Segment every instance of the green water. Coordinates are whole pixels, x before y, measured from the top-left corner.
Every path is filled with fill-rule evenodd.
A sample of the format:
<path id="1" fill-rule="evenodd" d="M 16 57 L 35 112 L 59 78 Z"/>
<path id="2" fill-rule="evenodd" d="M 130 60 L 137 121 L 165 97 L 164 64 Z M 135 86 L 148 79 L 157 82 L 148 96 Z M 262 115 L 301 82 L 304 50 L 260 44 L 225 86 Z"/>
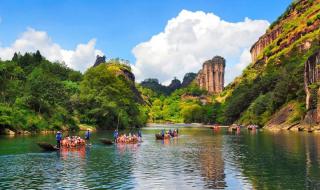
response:
<path id="1" fill-rule="evenodd" d="M 180 134 L 178 138 L 167 141 L 156 141 L 154 135 L 160 128 L 143 128 L 143 143 L 134 145 L 116 145 L 106 146 L 101 144 L 98 139 L 104 137 L 111 138 L 111 131 L 100 131 L 92 135 L 92 146 L 76 151 L 43 152 L 35 143 L 40 141 L 55 142 L 54 135 L 21 136 L 15 137 L 0 136 L 0 189 L 167 189 L 293 189 L 320 189 L 320 134 L 312 134 L 293 132 L 270 133 L 266 131 L 250 132 L 243 130 L 240 134 L 230 133 L 225 130 L 214 132 L 210 129 L 202 128 L 180 128 Z"/>

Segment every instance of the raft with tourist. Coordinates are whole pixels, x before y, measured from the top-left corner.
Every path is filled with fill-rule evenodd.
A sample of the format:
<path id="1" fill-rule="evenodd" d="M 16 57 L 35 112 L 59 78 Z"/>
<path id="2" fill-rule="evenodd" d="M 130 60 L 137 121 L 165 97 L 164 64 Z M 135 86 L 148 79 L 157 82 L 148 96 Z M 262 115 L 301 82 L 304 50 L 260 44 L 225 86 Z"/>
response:
<path id="1" fill-rule="evenodd" d="M 254 130 L 258 129 L 258 126 L 256 125 L 248 125 L 247 128 L 247 130 Z"/>
<path id="2" fill-rule="evenodd" d="M 140 142 L 142 142 L 142 134 L 140 130 L 139 130 L 137 134 L 133 133 L 130 132 L 128 135 L 124 133 L 125 134 L 119 134 L 119 132 L 116 128 L 113 133 L 114 140 L 113 141 L 109 139 L 104 138 L 100 139 L 101 142 L 106 145 L 111 145 L 115 143 L 118 144 L 136 144 Z"/>
<path id="3" fill-rule="evenodd" d="M 228 127 L 228 131 L 231 132 L 240 132 L 241 126 L 236 124 L 232 124 L 232 125 Z"/>
<path id="4" fill-rule="evenodd" d="M 179 130 L 177 129 L 172 130 L 170 129 L 167 131 L 166 132 L 163 128 L 160 132 L 161 133 L 155 134 L 156 141 L 157 140 L 161 140 L 170 139 L 176 137 L 178 137 Z"/>
<path id="5" fill-rule="evenodd" d="M 67 135 L 64 139 L 62 133 L 63 132 L 58 131 L 56 135 L 56 140 L 57 144 L 55 145 L 45 142 L 38 142 L 37 145 L 41 148 L 46 151 L 54 151 L 59 150 L 62 148 L 68 148 L 66 149 L 76 148 L 85 147 L 87 141 L 89 140 L 90 136 L 91 135 L 89 130 L 88 129 L 85 135 L 85 139 L 88 139 L 86 140 L 85 140 L 78 136 L 73 136 Z"/>

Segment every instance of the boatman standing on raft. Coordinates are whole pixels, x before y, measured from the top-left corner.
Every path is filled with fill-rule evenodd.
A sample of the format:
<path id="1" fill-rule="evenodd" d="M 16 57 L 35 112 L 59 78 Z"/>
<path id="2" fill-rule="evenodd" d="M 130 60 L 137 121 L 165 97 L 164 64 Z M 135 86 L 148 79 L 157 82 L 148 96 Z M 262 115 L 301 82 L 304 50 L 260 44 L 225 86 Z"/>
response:
<path id="1" fill-rule="evenodd" d="M 57 148 L 60 148 L 60 143 L 62 139 L 62 134 L 59 130 L 56 135 L 57 144 Z"/>
<path id="2" fill-rule="evenodd" d="M 85 139 L 88 143 L 89 142 L 91 134 L 90 131 L 90 129 L 87 129 L 86 133 L 85 131 Z"/>
<path id="3" fill-rule="evenodd" d="M 142 134 L 140 128 L 138 131 L 138 139 L 140 142 L 142 138 Z"/>
<path id="4" fill-rule="evenodd" d="M 113 134 L 114 140 L 114 142 L 118 142 L 117 141 L 119 134 L 117 129 L 115 129 Z"/>

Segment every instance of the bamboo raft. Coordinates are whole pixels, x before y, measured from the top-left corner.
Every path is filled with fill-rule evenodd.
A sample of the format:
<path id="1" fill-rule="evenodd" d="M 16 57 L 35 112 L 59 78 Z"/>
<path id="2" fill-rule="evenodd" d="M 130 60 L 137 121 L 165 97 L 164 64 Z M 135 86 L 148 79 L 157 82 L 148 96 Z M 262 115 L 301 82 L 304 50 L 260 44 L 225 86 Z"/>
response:
<path id="1" fill-rule="evenodd" d="M 38 142 L 38 144 L 37 142 L 38 146 L 42 148 L 43 150 L 48 151 L 56 151 L 60 149 L 58 147 L 53 145 L 49 143 L 43 142 Z"/>

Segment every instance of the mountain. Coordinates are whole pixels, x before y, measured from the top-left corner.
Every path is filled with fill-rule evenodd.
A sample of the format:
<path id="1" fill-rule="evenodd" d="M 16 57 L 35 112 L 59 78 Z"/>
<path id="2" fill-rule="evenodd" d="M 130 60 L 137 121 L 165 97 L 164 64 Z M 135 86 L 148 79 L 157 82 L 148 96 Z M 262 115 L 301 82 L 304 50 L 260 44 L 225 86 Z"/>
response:
<path id="1" fill-rule="evenodd" d="M 146 121 L 146 114 L 142 108 L 144 103 L 139 92 L 135 86 L 134 75 L 132 74 L 130 66 L 117 60 L 111 60 L 107 62 L 101 62 L 90 68 L 83 74 L 77 71 L 72 70 L 62 63 L 51 62 L 47 60 L 38 51 L 35 53 L 27 53 L 23 55 L 15 53 L 11 61 L 0 61 L 0 133 L 14 133 L 19 133 L 32 132 L 46 130 L 76 130 L 85 125 L 89 125 L 102 128 L 114 128 L 118 126 L 120 128 L 143 126 Z"/>
<path id="2" fill-rule="evenodd" d="M 189 72 L 191 73 L 186 73 L 183 78 L 183 80 L 181 86 L 182 87 L 186 87 L 196 78 L 197 74 L 195 73 Z"/>
<path id="3" fill-rule="evenodd" d="M 256 124 L 270 128 L 278 127 L 283 128 L 295 128 L 300 127 L 308 123 L 317 123 L 315 110 L 319 109 L 318 107 L 317 94 L 319 79 L 313 75 L 318 76 L 319 61 L 318 57 L 320 46 L 320 0 L 300 0 L 291 4 L 288 8 L 269 28 L 266 32 L 251 48 L 252 63 L 243 71 L 242 75 L 229 84 L 221 94 L 215 98 L 215 104 L 219 107 L 219 111 L 216 120 L 228 124 L 235 122 L 245 124 Z M 306 71 L 309 66 L 313 68 Z"/>
<path id="4" fill-rule="evenodd" d="M 168 86 L 163 85 L 159 83 L 158 79 L 152 78 L 146 79 L 139 84 L 142 86 L 142 87 L 150 89 L 159 94 L 165 95 L 167 96 L 169 95 L 176 90 L 181 88 L 186 87 L 196 78 L 196 74 L 194 73 L 186 73 L 183 79 L 183 82 L 181 83 L 180 79 L 174 78 Z"/>

